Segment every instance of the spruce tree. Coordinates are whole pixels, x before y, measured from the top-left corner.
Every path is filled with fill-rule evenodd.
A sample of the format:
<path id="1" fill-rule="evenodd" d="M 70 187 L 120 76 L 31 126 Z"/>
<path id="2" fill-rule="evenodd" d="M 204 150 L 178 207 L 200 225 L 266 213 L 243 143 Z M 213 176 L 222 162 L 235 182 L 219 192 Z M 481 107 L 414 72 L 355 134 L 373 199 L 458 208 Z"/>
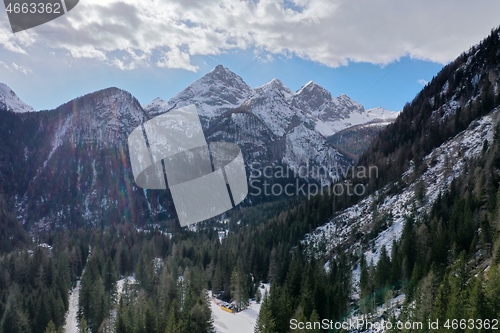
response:
<path id="1" fill-rule="evenodd" d="M 500 270 L 498 265 L 491 265 L 487 273 L 488 278 L 486 288 L 486 292 L 485 290 L 486 296 L 487 304 L 489 308 L 489 314 L 490 318 L 500 318 Z"/>
<path id="2" fill-rule="evenodd" d="M 277 331 L 275 330 L 276 324 L 275 319 L 272 313 L 271 306 L 270 297 L 266 291 L 256 324 L 254 329 L 254 333 L 274 333 Z"/>
<path id="3" fill-rule="evenodd" d="M 86 320 L 85 317 L 82 317 L 79 322 L 79 333 L 90 333 L 90 329 L 89 328 Z"/>
<path id="4" fill-rule="evenodd" d="M 53 321 L 51 319 L 48 324 L 44 332 L 45 333 L 58 333 L 56 329 L 56 327 Z"/>
<path id="5" fill-rule="evenodd" d="M 235 304 L 238 311 L 240 311 L 248 306 L 248 291 L 247 280 L 245 276 L 241 265 L 237 265 L 234 269 L 231 275 L 231 299 Z"/>

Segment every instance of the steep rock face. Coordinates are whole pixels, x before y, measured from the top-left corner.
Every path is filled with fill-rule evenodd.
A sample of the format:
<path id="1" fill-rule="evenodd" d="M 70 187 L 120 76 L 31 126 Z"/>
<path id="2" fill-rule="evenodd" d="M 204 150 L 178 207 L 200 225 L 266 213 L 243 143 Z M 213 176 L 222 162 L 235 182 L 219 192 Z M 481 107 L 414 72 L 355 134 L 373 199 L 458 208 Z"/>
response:
<path id="1" fill-rule="evenodd" d="M 9 205 L 15 209 L 19 220 L 36 229 L 45 229 L 54 227 L 79 225 L 89 223 L 94 225 L 116 223 L 126 220 L 140 223 L 145 222 L 155 208 L 148 209 L 145 193 L 134 184 L 128 159 L 127 136 L 135 128 L 148 118 L 137 100 L 128 93 L 115 88 L 110 88 L 78 98 L 53 110 L 35 113 L 17 114 L 6 110 L 0 111 L 2 119 L 0 132 L 6 136 L 6 145 L 1 153 L 3 158 L 0 164 L 1 186 L 9 195 Z"/>
<path id="2" fill-rule="evenodd" d="M 76 99 L 57 108 L 55 112 L 61 114 L 60 120 L 57 124 L 56 133 L 56 141 L 61 142 L 70 142 L 74 144 L 81 144 L 87 142 L 99 143 L 99 145 L 108 146 L 122 142 L 126 142 L 128 135 L 132 130 L 146 120 L 147 116 L 137 100 L 129 93 L 116 88 L 108 88 Z"/>
<path id="3" fill-rule="evenodd" d="M 261 120 L 275 136 L 281 137 L 287 133 L 292 125 L 293 118 L 297 115 L 289 104 L 287 98 L 291 95 L 291 91 L 286 87 L 285 87 L 281 81 L 275 79 L 255 90 L 255 94 L 248 100 L 244 103 L 244 107 L 253 114 L 260 118 Z"/>

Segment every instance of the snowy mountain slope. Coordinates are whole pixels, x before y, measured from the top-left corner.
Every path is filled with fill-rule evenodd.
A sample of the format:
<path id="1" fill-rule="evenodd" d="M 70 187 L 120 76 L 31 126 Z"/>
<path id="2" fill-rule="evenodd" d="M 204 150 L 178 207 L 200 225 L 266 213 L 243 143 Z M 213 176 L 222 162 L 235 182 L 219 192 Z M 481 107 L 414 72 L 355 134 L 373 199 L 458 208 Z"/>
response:
<path id="1" fill-rule="evenodd" d="M 298 119 L 299 116 L 295 110 L 289 105 L 289 99 L 292 93 L 280 80 L 274 79 L 266 84 L 255 89 L 255 94 L 244 103 L 243 107 L 261 119 L 264 124 L 271 130 L 274 135 L 281 137 L 291 130 L 293 127 L 294 118 L 297 118 L 297 123 L 303 119 Z"/>
<path id="2" fill-rule="evenodd" d="M 321 167 L 325 170 L 331 167 L 328 171 L 334 172 L 335 168 L 338 164 L 345 165 L 347 161 L 346 157 L 337 150 L 333 148 L 325 142 L 323 137 L 316 131 L 307 127 L 303 124 L 294 128 L 292 132 L 286 135 L 285 143 L 285 150 L 283 160 L 288 166 L 294 170 L 299 170 L 300 167 L 313 162 L 309 169 L 311 177 L 320 180 L 323 185 L 329 184 L 334 180 L 330 177 L 328 172 L 324 171 L 320 172 L 314 171 L 315 166 Z"/>
<path id="3" fill-rule="evenodd" d="M 168 101 L 158 98 L 143 107 L 152 116 L 165 112 L 173 108 L 178 108 L 192 104 L 196 105 L 200 116 L 211 118 L 220 115 L 225 110 L 239 106 L 254 92 L 240 77 L 221 65 L 219 65 L 210 72 L 190 85 L 185 89 Z"/>
<path id="4" fill-rule="evenodd" d="M 323 120 L 319 119 L 316 124 L 316 130 L 326 137 L 333 135 L 336 133 L 348 128 L 359 125 L 365 125 L 377 123 L 387 125 L 393 122 L 399 114 L 399 112 L 391 111 L 381 108 L 373 108 L 375 109 L 364 110 L 360 112 L 351 112 L 344 118 L 337 120 Z"/>
<path id="5" fill-rule="evenodd" d="M 500 118 L 500 108 L 472 123 L 467 129 L 435 149 L 423 159 L 427 169 L 418 181 L 410 182 L 413 171 L 413 165 L 403 174 L 402 180 L 405 186 L 399 194 L 387 194 L 391 187 L 390 185 L 334 216 L 331 221 L 308 234 L 303 240 L 310 254 L 320 257 L 347 248 L 354 253 L 364 253 L 367 263 L 377 264 L 383 246 L 391 253 L 392 242 L 400 238 L 406 218 L 414 214 L 419 215 L 429 211 L 439 194 L 449 188 L 452 181 L 463 173 L 467 161 L 481 154 L 484 140 L 492 141 L 495 127 Z M 362 246 L 362 241 L 373 228 L 375 220 L 385 219 L 385 228 L 372 241 L 373 245 L 368 248 Z M 418 186 L 424 190 L 422 201 L 417 200 L 415 195 Z M 353 274 L 355 289 L 359 279 L 359 270 Z M 375 206 L 377 214 L 372 213 Z"/>
<path id="6" fill-rule="evenodd" d="M 266 165 L 283 163 L 289 167 L 295 168 L 309 163 L 314 166 L 328 166 L 344 168 L 352 164 L 351 154 L 347 152 L 342 153 L 327 141 L 328 136 L 344 128 L 373 121 L 385 120 L 390 123 L 397 114 L 381 109 L 365 110 L 363 106 L 344 95 L 333 98 L 327 90 L 311 81 L 294 93 L 277 78 L 253 90 L 238 76 L 220 64 L 213 70 L 192 84 L 168 101 L 158 98 L 143 107 L 151 117 L 173 109 L 191 104 L 196 105 L 209 141 L 220 140 L 235 142 L 243 147 L 243 152 L 247 161 L 260 163 Z"/>
<path id="7" fill-rule="evenodd" d="M 12 112 L 20 113 L 31 112 L 36 111 L 32 107 L 22 102 L 12 89 L 9 88 L 6 84 L 0 83 L 0 109 L 5 109 Z"/>

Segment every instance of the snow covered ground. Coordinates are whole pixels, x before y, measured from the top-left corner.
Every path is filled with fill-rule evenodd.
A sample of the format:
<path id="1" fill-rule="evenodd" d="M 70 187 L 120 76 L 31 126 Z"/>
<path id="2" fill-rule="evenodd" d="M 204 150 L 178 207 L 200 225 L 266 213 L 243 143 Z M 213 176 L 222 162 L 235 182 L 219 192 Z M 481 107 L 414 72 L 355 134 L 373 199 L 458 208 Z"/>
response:
<path id="1" fill-rule="evenodd" d="M 77 282 L 76 286 L 70 291 L 69 300 L 69 307 L 66 316 L 65 324 L 63 327 L 63 332 L 68 333 L 78 333 L 78 317 L 79 299 L 79 295 L 81 284 L 81 277 Z M 91 249 L 89 246 L 89 253 L 86 264 L 90 258 L 91 253 Z M 82 277 L 85 272 L 86 265 L 82 272 Z"/>
<path id="2" fill-rule="evenodd" d="M 127 281 L 129 285 L 136 284 L 137 282 L 134 276 L 130 276 L 121 279 L 117 281 L 117 295 L 116 297 L 118 302 L 120 297 L 123 292 L 125 282 Z"/>
<path id="3" fill-rule="evenodd" d="M 80 279 L 76 285 L 70 293 L 69 300 L 69 308 L 66 317 L 66 324 L 62 330 L 66 333 L 78 333 L 78 322 L 77 318 L 78 310 L 79 299 L 80 285 Z"/>
<path id="4" fill-rule="evenodd" d="M 214 321 L 214 325 L 216 333 L 232 333 L 236 332 L 241 333 L 253 333 L 256 322 L 262 305 L 252 300 L 248 308 L 238 313 L 228 313 L 221 309 L 215 302 L 211 301 L 212 317 Z M 269 293 L 270 284 L 264 284 L 264 288 L 259 288 L 263 299 L 266 289 Z M 211 297 L 211 292 L 208 293 Z"/>

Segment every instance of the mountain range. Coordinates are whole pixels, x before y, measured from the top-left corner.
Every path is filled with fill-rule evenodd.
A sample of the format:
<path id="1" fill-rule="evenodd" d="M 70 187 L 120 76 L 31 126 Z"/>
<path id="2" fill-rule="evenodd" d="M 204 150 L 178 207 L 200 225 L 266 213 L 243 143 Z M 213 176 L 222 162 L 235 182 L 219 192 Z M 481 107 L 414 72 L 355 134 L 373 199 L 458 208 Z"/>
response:
<path id="1" fill-rule="evenodd" d="M 0 152 L 0 185 L 12 210 L 16 212 L 18 218 L 36 229 L 83 223 L 100 224 L 117 223 L 123 220 L 144 221 L 162 214 L 171 217 L 175 215 L 168 192 L 141 190 L 133 181 L 128 155 L 127 138 L 132 130 L 149 119 L 173 109 L 193 104 L 196 105 L 208 142 L 224 141 L 237 143 L 242 149 L 247 166 L 256 165 L 263 167 L 269 165 L 295 169 L 305 165 L 310 169 L 327 166 L 333 169 L 343 170 L 351 165 L 359 155 L 359 150 L 350 149 L 357 145 L 338 147 L 330 143 L 329 138 L 336 133 L 354 126 L 368 125 L 377 129 L 371 136 L 394 120 L 398 113 L 381 109 L 365 110 L 363 106 L 344 95 L 333 98 L 329 92 L 312 81 L 294 93 L 277 79 L 254 89 L 249 87 L 242 78 L 220 65 L 167 101 L 158 98 L 143 106 L 128 92 L 115 88 L 109 88 L 82 96 L 51 110 L 34 112 L 33 108 L 23 103 L 6 84 L 0 85 L 0 129 L 4 144 Z M 304 181 L 331 182 L 330 178 L 312 173 Z"/>
<path id="2" fill-rule="evenodd" d="M 21 101 L 6 84 L 0 85 L 0 128 L 3 144 L 0 153 L 0 184 L 9 206 L 21 221 L 36 229 L 86 223 L 95 225 L 119 222 L 123 220 L 146 221 L 161 214 L 175 218 L 169 192 L 149 191 L 138 188 L 134 183 L 128 156 L 127 137 L 133 129 L 149 119 L 172 109 L 194 104 L 197 108 L 208 142 L 223 141 L 236 143 L 241 146 L 248 169 L 251 164 L 261 167 L 271 165 L 294 169 L 303 166 L 327 166 L 342 170 L 352 165 L 360 152 L 333 145 L 328 141 L 331 135 L 351 127 L 369 123 L 377 128 L 373 135 L 395 119 L 397 113 L 379 109 L 368 110 L 345 95 L 333 98 L 329 92 L 312 81 L 293 93 L 278 78 L 253 90 L 238 76 L 220 64 L 168 101 L 158 98 L 143 106 L 128 92 L 115 88 L 109 88 L 82 96 L 51 110 L 37 112 Z M 309 181 L 328 183 L 332 179 L 319 179 L 311 172 Z"/>

